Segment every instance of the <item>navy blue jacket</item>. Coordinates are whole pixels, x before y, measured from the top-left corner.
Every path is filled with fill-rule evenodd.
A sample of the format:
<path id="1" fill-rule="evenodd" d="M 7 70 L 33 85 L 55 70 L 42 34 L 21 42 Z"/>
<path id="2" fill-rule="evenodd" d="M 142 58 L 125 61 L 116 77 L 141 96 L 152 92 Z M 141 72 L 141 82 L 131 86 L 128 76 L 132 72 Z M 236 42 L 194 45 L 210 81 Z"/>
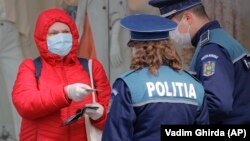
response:
<path id="1" fill-rule="evenodd" d="M 250 71 L 247 69 L 242 60 L 240 60 L 234 63 L 230 60 L 229 52 L 224 48 L 217 44 L 211 43 L 202 47 L 199 52 L 196 61 L 195 69 L 197 77 L 202 83 L 205 89 L 209 111 L 210 119 L 210 123 L 215 124 L 250 124 L 250 111 L 249 113 L 250 105 L 250 88 L 249 84 L 250 78 Z M 192 45 L 197 46 L 200 40 L 201 35 L 207 31 L 221 27 L 217 21 L 212 21 L 203 26 L 197 33 L 192 40 Z M 242 58 L 246 59 L 247 57 Z"/>
<path id="2" fill-rule="evenodd" d="M 173 72 L 165 72 L 170 77 L 176 78 L 180 81 L 177 82 L 183 82 L 186 80 L 191 80 L 195 86 L 195 88 L 202 88 L 202 93 L 197 92 L 197 96 L 200 100 L 199 106 L 190 104 L 186 102 L 187 98 L 183 97 L 177 99 L 173 98 L 168 99 L 164 101 L 165 96 L 161 96 L 160 98 L 154 97 L 154 95 L 159 95 L 154 92 L 152 99 L 148 99 L 148 90 L 143 88 L 144 82 L 150 82 L 154 77 L 150 76 L 151 78 L 147 81 L 145 81 L 145 77 L 135 77 L 135 75 L 131 76 L 135 81 L 129 84 L 125 82 L 122 78 L 117 79 L 113 85 L 112 97 L 112 101 L 111 108 L 108 114 L 108 118 L 106 122 L 103 134 L 102 141 L 160 141 L 160 129 L 161 125 L 180 125 L 205 124 L 209 124 L 208 107 L 207 109 L 206 99 L 204 96 L 204 90 L 202 86 L 189 75 L 185 74 L 181 76 L 177 72 L 171 71 Z M 137 98 L 138 94 L 142 96 L 144 100 L 139 104 L 134 102 L 133 96 Z M 132 90 L 129 89 L 128 85 L 139 85 L 142 87 L 133 87 L 138 89 Z M 161 82 L 157 77 L 156 82 Z M 183 81 L 177 78 L 179 77 L 183 78 Z M 146 92 L 143 94 L 139 93 L 141 92 Z M 184 94 L 184 88 L 183 90 L 183 96 Z M 180 73 L 185 73 L 181 71 Z M 169 79 L 166 80 L 170 81 Z"/>

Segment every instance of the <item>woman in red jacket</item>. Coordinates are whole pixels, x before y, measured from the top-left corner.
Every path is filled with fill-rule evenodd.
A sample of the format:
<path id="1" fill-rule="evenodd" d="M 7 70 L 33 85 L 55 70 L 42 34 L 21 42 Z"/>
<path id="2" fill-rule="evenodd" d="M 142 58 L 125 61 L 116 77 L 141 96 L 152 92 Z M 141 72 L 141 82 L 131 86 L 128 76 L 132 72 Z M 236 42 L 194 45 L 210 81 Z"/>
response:
<path id="1" fill-rule="evenodd" d="M 99 90 L 96 95 L 96 99 L 97 103 L 93 103 L 92 97 L 86 89 L 90 89 L 90 79 L 86 70 L 82 66 L 79 61 L 76 53 L 78 48 L 78 32 L 74 21 L 63 11 L 59 9 L 48 9 L 41 13 L 38 18 L 36 25 L 34 36 L 41 58 L 41 73 L 38 80 L 36 79 L 35 74 L 36 68 L 32 59 L 27 59 L 22 62 L 19 68 L 18 74 L 13 89 L 12 96 L 13 102 L 17 110 L 22 117 L 22 123 L 20 133 L 20 141 L 87 141 L 84 117 L 81 119 L 74 123 L 67 126 L 61 126 L 65 120 L 76 113 L 77 110 L 87 105 L 98 106 L 98 110 L 89 110 L 85 112 L 90 118 L 91 123 L 96 127 L 100 129 L 103 129 L 107 114 L 106 115 L 111 91 L 108 79 L 102 66 L 97 59 L 93 59 L 93 79 L 95 84 L 95 88 Z"/>

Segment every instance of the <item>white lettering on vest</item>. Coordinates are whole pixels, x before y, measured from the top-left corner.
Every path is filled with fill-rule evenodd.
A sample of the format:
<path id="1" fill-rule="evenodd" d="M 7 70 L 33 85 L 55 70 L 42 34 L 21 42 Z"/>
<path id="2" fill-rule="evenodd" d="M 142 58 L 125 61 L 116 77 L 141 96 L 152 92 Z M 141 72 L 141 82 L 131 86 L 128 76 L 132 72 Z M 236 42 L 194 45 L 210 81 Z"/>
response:
<path id="1" fill-rule="evenodd" d="M 160 82 L 156 82 L 156 91 L 158 92 L 159 96 L 164 96 L 165 94 L 165 89 L 164 84 Z"/>
<path id="2" fill-rule="evenodd" d="M 183 83 L 179 82 L 176 82 L 176 86 L 178 87 L 180 97 L 183 97 L 182 90 Z"/>
<path id="3" fill-rule="evenodd" d="M 154 95 L 152 93 L 155 89 L 154 83 L 151 82 L 147 82 L 146 85 L 147 85 L 148 93 L 149 97 L 152 97 Z"/>
<path id="4" fill-rule="evenodd" d="M 193 98 L 196 99 L 196 97 L 197 99 L 196 94 L 193 84 L 188 85 L 190 86 L 189 89 L 190 87 L 189 92 L 189 98 Z"/>
<path id="5" fill-rule="evenodd" d="M 165 81 L 163 82 L 158 81 L 154 83 L 152 82 L 146 82 L 147 92 L 148 90 L 148 96 L 150 97 L 157 96 L 157 95 L 161 97 L 165 96 L 170 97 L 184 97 L 188 98 L 197 99 L 196 92 L 193 84 L 192 83 L 186 84 L 188 83 L 176 82 L 171 82 L 171 85 L 169 85 L 169 83 Z"/>

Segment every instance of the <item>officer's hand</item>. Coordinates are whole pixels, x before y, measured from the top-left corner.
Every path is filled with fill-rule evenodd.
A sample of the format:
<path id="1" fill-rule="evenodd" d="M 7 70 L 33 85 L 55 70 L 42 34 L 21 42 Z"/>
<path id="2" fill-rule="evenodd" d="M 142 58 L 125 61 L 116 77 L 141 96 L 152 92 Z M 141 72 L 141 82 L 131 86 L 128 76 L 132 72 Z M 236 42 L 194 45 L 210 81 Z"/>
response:
<path id="1" fill-rule="evenodd" d="M 86 107 L 98 107 L 96 109 L 92 108 L 86 108 L 85 113 L 86 114 L 92 119 L 95 120 L 97 120 L 102 117 L 103 113 L 104 113 L 104 109 L 102 105 L 98 103 L 95 103 L 91 104 L 87 104 Z"/>
<path id="2" fill-rule="evenodd" d="M 69 99 L 76 101 L 81 101 L 86 95 L 87 94 L 91 92 L 87 90 L 92 88 L 91 87 L 85 84 L 81 83 L 73 83 L 75 84 L 68 85 L 64 87 L 64 90 L 67 95 Z"/>

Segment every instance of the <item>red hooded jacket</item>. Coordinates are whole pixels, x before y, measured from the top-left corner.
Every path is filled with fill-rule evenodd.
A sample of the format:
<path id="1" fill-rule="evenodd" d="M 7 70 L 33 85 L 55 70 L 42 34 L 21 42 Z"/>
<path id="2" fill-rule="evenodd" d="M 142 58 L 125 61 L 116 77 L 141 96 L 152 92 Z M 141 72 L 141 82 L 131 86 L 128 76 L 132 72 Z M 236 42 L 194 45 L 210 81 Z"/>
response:
<path id="1" fill-rule="evenodd" d="M 12 95 L 12 99 L 15 106 L 22 119 L 22 123 L 20 133 L 20 141 L 83 141 L 87 140 L 84 122 L 84 118 L 68 126 L 61 126 L 66 119 L 75 114 L 77 110 L 82 108 L 88 103 L 92 103 L 92 98 L 91 94 L 87 95 L 82 101 L 78 102 L 70 101 L 67 97 L 64 91 L 64 87 L 69 84 L 78 83 L 84 83 L 90 85 L 90 80 L 88 75 L 80 63 L 77 57 L 78 41 L 78 32 L 74 21 L 63 11 L 59 9 L 49 9 L 41 13 L 37 20 L 34 37 L 41 56 L 42 64 L 41 74 L 37 83 L 35 76 L 35 68 L 33 59 L 26 59 L 21 63 L 13 89 Z M 73 39 L 73 46 L 70 52 L 66 57 L 62 58 L 57 55 L 50 53 L 47 48 L 46 38 L 49 27 L 56 22 L 61 22 L 67 24 L 70 28 Z M 102 90 L 97 93 L 97 102 L 104 106 L 104 113 L 102 117 L 96 121 L 91 120 L 92 124 L 98 128 L 103 130 L 107 114 L 106 115 L 111 91 L 110 85 L 102 65 L 95 59 L 93 59 L 93 78 L 97 89 Z"/>

